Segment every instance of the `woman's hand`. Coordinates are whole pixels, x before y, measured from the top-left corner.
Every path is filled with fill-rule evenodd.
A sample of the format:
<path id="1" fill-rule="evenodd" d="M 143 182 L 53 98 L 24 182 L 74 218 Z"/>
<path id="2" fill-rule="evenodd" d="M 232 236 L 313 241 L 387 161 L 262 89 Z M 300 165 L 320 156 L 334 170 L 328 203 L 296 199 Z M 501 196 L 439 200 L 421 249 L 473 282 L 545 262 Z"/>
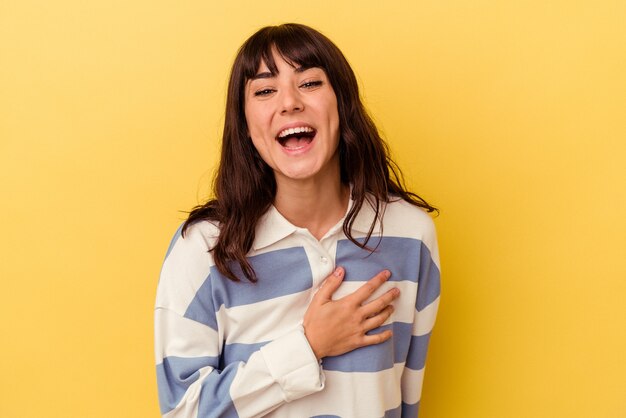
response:
<path id="1" fill-rule="evenodd" d="M 376 275 L 354 292 L 337 300 L 332 300 L 332 296 L 341 284 L 345 273 L 342 267 L 338 267 L 324 282 L 314 297 L 304 316 L 303 325 L 305 334 L 317 358 L 340 355 L 360 347 L 381 343 L 392 337 L 392 331 L 388 330 L 374 335 L 366 335 L 367 332 L 380 326 L 389 318 L 393 311 L 391 303 L 401 294 L 397 288 L 392 289 L 381 296 L 367 303 L 363 304 L 390 276 L 390 271 L 384 271 Z"/>

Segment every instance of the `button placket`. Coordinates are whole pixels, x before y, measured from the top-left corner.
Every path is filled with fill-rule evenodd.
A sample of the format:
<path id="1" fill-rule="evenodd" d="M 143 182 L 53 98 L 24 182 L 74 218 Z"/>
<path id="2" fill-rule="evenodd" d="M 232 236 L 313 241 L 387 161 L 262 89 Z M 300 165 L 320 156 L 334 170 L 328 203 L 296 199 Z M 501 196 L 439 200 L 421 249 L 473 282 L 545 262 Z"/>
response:
<path id="1" fill-rule="evenodd" d="M 317 254 L 317 259 L 316 266 L 318 271 L 320 275 L 320 279 L 323 281 L 327 276 L 331 274 L 333 268 L 330 256 L 320 244 L 316 242 L 315 251 Z"/>
<path id="2" fill-rule="evenodd" d="M 334 269 L 334 259 L 330 254 L 328 250 L 333 248 L 332 242 L 328 242 L 334 238 L 327 237 L 319 241 L 312 236 L 307 230 L 297 231 L 304 237 L 306 241 L 305 247 L 309 257 L 310 265 L 313 275 L 313 283 L 311 297 L 312 297 L 326 278 L 331 274 Z"/>

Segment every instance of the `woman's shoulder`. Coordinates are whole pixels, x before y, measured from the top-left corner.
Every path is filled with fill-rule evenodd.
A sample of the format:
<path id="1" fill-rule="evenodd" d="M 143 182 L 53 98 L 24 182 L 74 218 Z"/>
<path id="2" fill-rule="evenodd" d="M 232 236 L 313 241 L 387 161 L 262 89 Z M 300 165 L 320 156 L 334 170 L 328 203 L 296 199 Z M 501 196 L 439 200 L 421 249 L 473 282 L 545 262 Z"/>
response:
<path id="1" fill-rule="evenodd" d="M 394 235 L 398 235 L 416 238 L 426 242 L 433 242 L 436 238 L 436 232 L 433 220 L 426 210 L 397 197 L 391 197 L 386 205 L 384 216 L 384 232 L 386 236 L 389 232 Z"/>
<path id="2" fill-rule="evenodd" d="M 207 220 L 198 220 L 188 225 L 183 234 L 183 238 L 197 243 L 207 248 L 212 248 L 220 232 L 220 227 L 219 222 Z"/>
<path id="3" fill-rule="evenodd" d="M 157 292 L 157 307 L 166 308 L 183 314 L 186 308 L 208 276 L 214 263 L 212 256 L 209 250 L 213 245 L 219 231 L 217 226 L 207 221 L 197 221 L 185 228 L 183 223 L 177 229 L 171 241 L 162 265 Z"/>
<path id="4" fill-rule="evenodd" d="M 214 222 L 204 220 L 200 220 L 185 226 L 185 222 L 180 224 L 174 234 L 169 245 L 165 259 L 169 258 L 172 253 L 179 256 L 183 255 L 187 256 L 196 253 L 208 253 L 215 243 L 219 234 L 219 226 Z"/>

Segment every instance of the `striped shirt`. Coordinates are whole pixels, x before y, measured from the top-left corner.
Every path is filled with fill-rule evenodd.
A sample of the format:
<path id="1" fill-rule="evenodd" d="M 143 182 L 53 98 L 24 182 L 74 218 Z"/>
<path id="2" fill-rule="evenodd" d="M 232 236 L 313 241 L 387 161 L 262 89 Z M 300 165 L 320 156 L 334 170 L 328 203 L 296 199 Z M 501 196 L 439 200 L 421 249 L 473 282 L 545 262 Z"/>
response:
<path id="1" fill-rule="evenodd" d="M 359 248 L 347 239 L 342 230 L 343 218 L 319 241 L 305 229 L 292 225 L 273 207 L 259 220 L 253 245 L 248 258 L 259 279 L 255 285 L 247 281 L 238 266 L 233 270 L 242 280 L 238 283 L 228 280 L 215 268 L 210 251 L 220 230 L 205 220 L 192 225 L 183 238 L 179 227 L 168 249 L 158 286 L 155 313 L 155 348 L 160 407 L 163 417 L 348 417 L 417 417 L 427 349 L 438 306 L 440 289 L 439 262 L 435 230 L 431 218 L 421 209 L 400 200 L 387 204 L 382 226 L 377 222 L 368 246 L 373 252 Z M 350 294 L 383 269 L 391 270 L 392 276 L 370 298 L 376 298 L 393 287 L 401 289 L 400 297 L 393 302 L 394 312 L 386 322 L 370 333 L 393 329 L 393 337 L 384 343 L 360 348 L 338 356 L 326 357 L 318 362 L 303 332 L 302 320 L 313 295 L 335 266 L 344 266 L 345 279 L 334 295 L 334 299 Z M 374 211 L 365 203 L 354 222 L 352 232 L 361 241 L 367 234 L 374 219 Z"/>

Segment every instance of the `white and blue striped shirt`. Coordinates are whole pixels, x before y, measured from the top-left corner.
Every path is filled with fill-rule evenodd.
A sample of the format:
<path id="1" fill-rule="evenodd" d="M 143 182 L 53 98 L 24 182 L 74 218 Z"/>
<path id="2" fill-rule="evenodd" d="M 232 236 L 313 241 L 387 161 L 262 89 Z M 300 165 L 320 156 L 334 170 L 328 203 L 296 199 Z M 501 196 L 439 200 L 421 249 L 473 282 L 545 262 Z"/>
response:
<path id="1" fill-rule="evenodd" d="M 243 279 L 236 283 L 225 278 L 216 268 L 209 252 L 219 232 L 217 226 L 205 221 L 196 223 L 188 229 L 184 239 L 178 230 L 166 255 L 157 292 L 155 315 L 155 346 L 160 406 L 163 417 L 344 417 L 417 417 L 427 348 L 438 307 L 440 288 L 439 261 L 435 231 L 431 218 L 421 209 L 400 200 L 387 204 L 382 230 L 378 222 L 367 247 L 376 249 L 373 254 L 351 243 L 342 232 L 343 219 L 319 241 L 306 230 L 292 225 L 273 206 L 259 221 L 253 246 L 248 258 L 259 279 L 255 285 L 247 281 L 237 267 L 234 272 Z M 303 333 L 302 320 L 313 295 L 335 266 L 344 266 L 345 279 L 333 297 L 339 298 L 353 292 L 382 269 L 392 271 L 392 277 L 372 295 L 372 300 L 393 287 L 401 289 L 400 297 L 393 302 L 394 313 L 375 333 L 392 328 L 394 337 L 381 344 L 359 348 L 339 356 L 325 357 L 319 365 Z M 375 215 L 366 202 L 353 224 L 353 236 L 358 239 L 366 236 Z"/>

